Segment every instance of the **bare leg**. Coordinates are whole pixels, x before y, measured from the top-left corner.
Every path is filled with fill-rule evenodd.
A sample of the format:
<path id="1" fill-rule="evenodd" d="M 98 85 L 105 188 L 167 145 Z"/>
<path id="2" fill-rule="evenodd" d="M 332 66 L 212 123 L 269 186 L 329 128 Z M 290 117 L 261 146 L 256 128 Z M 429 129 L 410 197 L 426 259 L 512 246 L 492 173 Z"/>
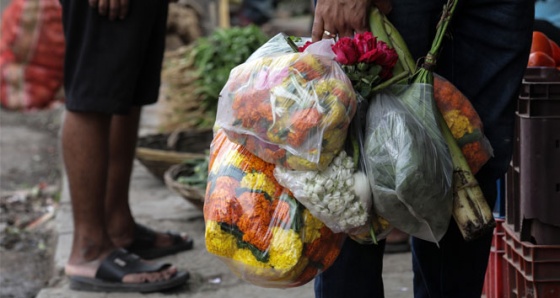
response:
<path id="1" fill-rule="evenodd" d="M 74 235 L 70 257 L 65 269 L 66 274 L 93 277 L 100 263 L 115 247 L 108 235 L 105 217 L 105 204 L 103 199 L 107 188 L 107 176 L 109 165 L 109 133 L 111 122 L 110 116 L 93 113 L 78 113 L 67 111 L 62 128 L 62 154 L 68 179 L 74 220 Z M 124 277 L 123 282 L 140 282 L 167 279 L 177 272 L 176 267 L 170 267 L 159 272 L 153 273 L 131 274 Z"/>
<path id="2" fill-rule="evenodd" d="M 134 108 L 126 115 L 117 115 L 113 117 L 110 133 L 109 175 L 107 177 L 107 191 L 105 197 L 105 215 L 108 223 L 109 233 L 115 244 L 122 247 L 126 247 L 132 240 L 132 236 L 134 233 L 134 219 L 132 215 L 129 203 L 129 189 L 137 139 L 137 135 L 141 112 L 141 108 Z"/>
<path id="3" fill-rule="evenodd" d="M 110 133 L 109 172 L 107 182 L 107 190 L 105 198 L 105 213 L 109 234 L 114 243 L 120 247 L 126 247 L 133 241 L 134 229 L 134 220 L 129 203 L 129 190 L 137 139 L 137 135 L 141 114 L 141 108 L 137 107 L 132 109 L 127 115 L 120 115 L 114 116 L 111 124 Z M 173 244 L 173 239 L 165 233 L 158 233 L 154 245 L 156 247 L 165 247 Z M 183 235 L 186 239 L 187 235 Z"/>

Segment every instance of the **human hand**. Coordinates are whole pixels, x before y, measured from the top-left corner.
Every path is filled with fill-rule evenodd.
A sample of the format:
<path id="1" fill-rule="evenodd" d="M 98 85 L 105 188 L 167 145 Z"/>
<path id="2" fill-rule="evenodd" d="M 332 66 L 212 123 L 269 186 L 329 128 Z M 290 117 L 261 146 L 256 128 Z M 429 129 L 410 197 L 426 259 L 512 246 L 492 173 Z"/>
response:
<path id="1" fill-rule="evenodd" d="M 317 41 L 326 38 L 335 38 L 337 35 L 342 37 L 346 36 L 350 37 L 357 33 L 362 33 L 369 30 L 368 21 L 369 12 L 372 5 L 378 7 L 381 12 L 388 13 L 391 9 L 391 0 L 318 0 L 315 10 L 315 15 L 312 30 L 312 41 Z"/>
<path id="2" fill-rule="evenodd" d="M 109 20 L 115 20 L 116 18 L 123 19 L 125 18 L 128 12 L 129 8 L 129 0 L 89 0 L 89 5 L 93 8 L 97 8 L 100 15 L 104 16 L 108 16 Z"/>

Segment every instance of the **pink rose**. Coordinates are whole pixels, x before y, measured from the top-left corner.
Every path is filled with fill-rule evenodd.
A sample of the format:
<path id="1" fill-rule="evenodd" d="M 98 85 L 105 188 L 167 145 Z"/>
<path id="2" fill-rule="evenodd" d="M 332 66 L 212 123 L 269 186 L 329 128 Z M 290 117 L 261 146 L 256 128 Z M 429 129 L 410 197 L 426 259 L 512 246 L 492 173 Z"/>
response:
<path id="1" fill-rule="evenodd" d="M 348 37 L 343 37 L 338 40 L 332 47 L 334 54 L 336 55 L 335 60 L 340 63 L 344 65 L 352 65 L 357 63 L 360 57 L 360 53 L 358 49 L 352 39 Z"/>

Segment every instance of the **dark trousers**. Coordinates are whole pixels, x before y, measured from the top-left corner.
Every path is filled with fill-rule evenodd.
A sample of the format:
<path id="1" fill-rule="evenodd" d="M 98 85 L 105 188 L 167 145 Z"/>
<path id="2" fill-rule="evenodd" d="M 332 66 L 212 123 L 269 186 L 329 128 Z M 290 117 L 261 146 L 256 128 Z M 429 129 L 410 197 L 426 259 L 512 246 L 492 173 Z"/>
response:
<path id="1" fill-rule="evenodd" d="M 476 175 L 488 203 L 493 206 L 496 196 L 496 180 L 503 176 L 511 159 L 513 144 L 515 108 L 521 80 L 526 66 L 531 42 L 534 14 L 534 0 L 461 0 L 449 29 L 450 37 L 445 40 L 436 71 L 456 85 L 471 101 L 483 121 L 485 132 L 494 150 L 494 156 Z M 412 248 L 414 279 L 414 297 L 480 298 L 488 259 L 492 234 L 487 235 L 468 243 L 464 241 L 452 218 L 450 226 L 440 245 L 413 238 Z M 344 245 L 341 254 L 334 264 L 315 279 L 315 293 L 318 298 L 366 297 L 371 298 L 384 297 L 382 275 L 384 245 L 360 245 L 348 239 Z M 404 38 L 413 56 L 417 59 L 428 53 L 445 0 L 393 0 L 393 10 L 388 16 Z"/>

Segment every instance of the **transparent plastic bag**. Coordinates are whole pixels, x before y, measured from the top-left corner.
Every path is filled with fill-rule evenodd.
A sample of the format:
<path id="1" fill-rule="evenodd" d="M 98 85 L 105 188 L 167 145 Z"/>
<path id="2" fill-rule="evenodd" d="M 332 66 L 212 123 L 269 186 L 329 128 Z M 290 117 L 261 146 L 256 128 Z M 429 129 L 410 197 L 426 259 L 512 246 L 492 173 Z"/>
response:
<path id="1" fill-rule="evenodd" d="M 367 171 L 374 197 L 374 206 L 377 213 L 384 218 L 393 226 L 413 236 L 432 242 L 438 242 L 446 232 L 452 215 L 452 162 L 445 142 L 435 120 L 432 88 L 426 84 L 415 84 L 407 86 L 401 86 L 378 93 L 370 103 L 367 116 L 366 139 L 364 147 L 366 157 Z"/>
<path id="2" fill-rule="evenodd" d="M 434 74 L 434 98 L 437 106 L 450 129 L 462 152 L 473 174 L 476 174 L 480 169 L 493 155 L 493 150 L 491 144 L 484 134 L 483 124 L 478 114 L 466 96 L 461 92 L 450 82 L 440 75 Z"/>
<path id="3" fill-rule="evenodd" d="M 254 53 L 250 55 L 247 61 L 268 57 L 285 54 L 289 54 L 294 53 L 294 49 L 292 49 L 286 40 L 288 36 L 283 33 L 278 33 L 255 51 Z M 306 42 L 311 40 L 311 38 L 301 38 L 293 42 L 298 46 L 302 46 Z"/>
<path id="4" fill-rule="evenodd" d="M 302 53 L 276 53 L 268 43 L 246 62 L 233 69 L 228 80 L 221 93 L 216 120 L 215 127 L 223 129 L 232 141 L 243 146 L 263 160 L 295 170 L 323 170 L 342 149 L 349 124 L 356 110 L 356 95 L 350 82 L 343 70 L 332 58 L 332 52 L 328 53 L 329 46 L 324 46 L 333 41 L 317 42 Z M 274 39 L 270 41 L 276 45 L 278 40 Z"/>
<path id="5" fill-rule="evenodd" d="M 330 267 L 339 254 L 345 235 L 341 233 L 335 234 L 319 220 L 310 214 L 308 210 L 295 199 L 290 191 L 280 185 L 274 178 L 273 173 L 275 166 L 260 159 L 241 146 L 231 142 L 223 132 L 218 130 L 211 146 L 209 170 L 204 209 L 206 247 L 209 252 L 218 256 L 239 277 L 258 286 L 281 288 L 300 286 L 312 280 L 316 275 Z"/>
<path id="6" fill-rule="evenodd" d="M 297 200 L 301 203 L 315 216 L 335 232 L 354 233 L 360 233 L 369 229 L 368 220 L 371 208 L 371 192 L 365 172 L 355 170 L 354 162 L 352 156 L 347 156 L 346 151 L 342 151 L 334 159 L 327 169 L 322 171 L 295 171 L 280 167 L 275 168 L 274 175 L 280 184 L 291 190 Z"/>
<path id="7" fill-rule="evenodd" d="M 346 148 L 329 164 L 328 168 L 322 171 L 301 171 L 291 170 L 281 167 L 275 167 L 274 175 L 278 182 L 290 190 L 298 201 L 304 205 L 310 212 L 335 232 L 343 232 L 349 235 L 370 235 L 370 229 L 373 224 L 371 217 L 373 216 L 372 203 L 373 205 L 371 190 L 360 155 L 360 148 L 363 141 L 363 123 L 356 113 L 349 129 L 349 136 L 346 142 Z M 359 99 L 358 106 L 358 111 L 363 113 L 367 107 L 367 103 Z"/>

